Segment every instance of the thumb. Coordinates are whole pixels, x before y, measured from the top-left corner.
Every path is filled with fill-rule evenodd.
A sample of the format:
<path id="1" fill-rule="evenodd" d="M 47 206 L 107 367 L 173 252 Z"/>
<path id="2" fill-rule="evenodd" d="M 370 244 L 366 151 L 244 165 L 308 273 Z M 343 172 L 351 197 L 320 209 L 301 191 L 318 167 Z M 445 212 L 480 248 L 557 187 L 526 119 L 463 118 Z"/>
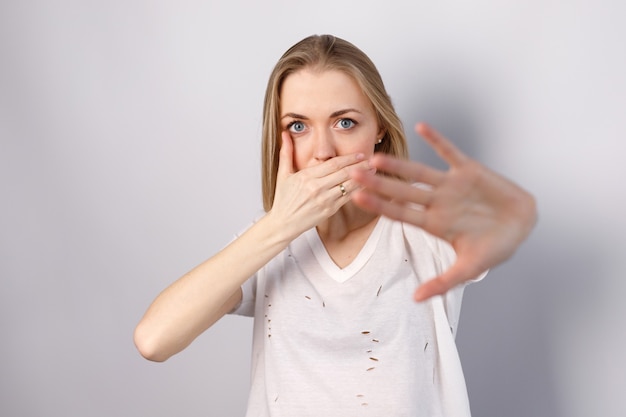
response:
<path id="1" fill-rule="evenodd" d="M 426 282 L 418 287 L 414 294 L 415 301 L 424 301 L 429 298 L 436 295 L 442 295 L 459 284 L 478 278 L 484 271 L 478 265 L 474 265 L 471 261 L 459 258 L 449 269 L 440 275 Z"/>
<path id="2" fill-rule="evenodd" d="M 292 139 L 290 135 L 287 131 L 283 131 L 281 135 L 282 141 L 279 156 L 278 177 L 284 177 L 290 174 L 294 173 L 293 160 L 293 143 Z"/>
<path id="3" fill-rule="evenodd" d="M 414 293 L 414 297 L 415 301 L 419 302 L 424 301 L 434 296 L 444 294 L 449 288 L 449 284 L 444 280 L 442 276 L 440 276 L 430 280 L 425 283 L 420 285 Z"/>

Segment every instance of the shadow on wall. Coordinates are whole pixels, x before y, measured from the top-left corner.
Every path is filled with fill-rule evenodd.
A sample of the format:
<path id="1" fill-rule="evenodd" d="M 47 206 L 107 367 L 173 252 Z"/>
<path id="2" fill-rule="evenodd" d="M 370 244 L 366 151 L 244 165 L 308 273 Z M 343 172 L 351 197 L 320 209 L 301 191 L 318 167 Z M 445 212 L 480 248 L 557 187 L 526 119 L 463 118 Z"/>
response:
<path id="1" fill-rule="evenodd" d="M 580 366 L 580 362 L 572 363 L 571 353 L 579 351 L 573 346 L 564 346 L 563 340 L 585 341 L 591 335 L 581 335 L 585 328 L 580 318 L 593 316 L 598 307 L 595 303 L 600 299 L 597 286 L 588 284 L 591 277 L 603 276 L 604 255 L 598 247 L 594 249 L 588 245 L 584 236 L 577 236 L 552 224 L 540 223 L 531 237 L 511 260 L 493 270 L 482 283 L 469 287 L 464 301 L 463 321 L 457 341 L 464 365 L 473 410 L 476 415 L 521 417 L 532 416 L 569 417 L 573 403 L 578 402 L 566 395 L 568 379 L 579 372 L 566 375 L 562 364 Z"/>
<path id="2" fill-rule="evenodd" d="M 412 88 L 414 92 L 403 97 L 409 97 L 407 102 L 399 103 L 394 103 L 403 122 L 409 144 L 411 159 L 424 163 L 439 169 L 447 169 L 447 164 L 428 146 L 424 140 L 415 133 L 414 127 L 417 122 L 426 122 L 449 139 L 467 155 L 480 160 L 481 132 L 481 124 L 479 111 L 476 107 L 476 102 L 469 91 L 454 77 L 450 78 L 433 72 L 432 77 L 424 76 L 422 82 L 427 81 L 428 85 L 421 85 L 418 81 Z"/>
<path id="3" fill-rule="evenodd" d="M 567 278 L 563 276 L 563 264 L 577 275 L 589 275 L 600 262 L 599 256 L 591 258 L 589 251 L 582 248 L 559 246 L 555 240 L 563 238 L 548 225 L 543 225 L 540 221 L 530 238 L 510 261 L 493 269 L 485 280 L 468 288 L 465 296 L 460 330 L 457 341 L 466 377 L 473 414 L 481 417 L 502 416 L 514 417 L 545 416 L 555 417 L 563 415 L 559 405 L 558 379 L 553 358 L 553 325 L 564 312 L 557 311 L 555 301 L 560 297 Z M 416 85 L 414 97 L 408 105 L 401 106 L 411 112 L 399 110 L 409 138 L 412 159 L 444 170 L 448 167 L 416 134 L 412 134 L 414 121 L 426 121 L 445 135 L 471 157 L 488 164 L 483 158 L 490 116 L 479 108 L 480 98 L 472 95 L 471 89 L 463 86 L 460 78 L 433 73 L 427 85 Z M 574 300 L 583 297 L 587 289 L 582 287 L 582 279 L 567 282 L 568 293 Z M 570 301 L 559 305 L 564 306 L 576 304 Z"/>

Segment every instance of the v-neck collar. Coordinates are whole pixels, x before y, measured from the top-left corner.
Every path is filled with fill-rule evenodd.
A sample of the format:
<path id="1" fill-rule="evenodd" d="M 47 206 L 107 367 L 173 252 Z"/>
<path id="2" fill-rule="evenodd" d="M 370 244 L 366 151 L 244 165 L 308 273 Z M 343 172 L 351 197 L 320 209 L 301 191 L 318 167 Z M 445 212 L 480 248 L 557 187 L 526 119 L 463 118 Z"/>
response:
<path id="1" fill-rule="evenodd" d="M 328 276 L 339 283 L 344 283 L 356 274 L 367 262 L 371 257 L 375 250 L 385 225 L 387 224 L 387 219 L 382 216 L 380 216 L 376 224 L 365 243 L 355 258 L 345 268 L 340 268 L 332 259 L 328 253 L 315 227 L 305 232 L 305 236 L 314 255 L 321 267 Z"/>

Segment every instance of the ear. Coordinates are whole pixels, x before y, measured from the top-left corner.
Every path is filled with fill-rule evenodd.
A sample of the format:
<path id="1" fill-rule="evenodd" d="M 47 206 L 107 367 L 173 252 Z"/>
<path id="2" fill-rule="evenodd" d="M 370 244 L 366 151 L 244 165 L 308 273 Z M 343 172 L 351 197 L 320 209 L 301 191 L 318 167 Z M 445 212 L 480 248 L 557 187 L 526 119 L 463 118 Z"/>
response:
<path id="1" fill-rule="evenodd" d="M 379 144 L 381 143 L 383 138 L 387 132 L 388 131 L 384 128 L 380 128 L 377 134 L 376 138 L 377 142 L 375 143 Z"/>

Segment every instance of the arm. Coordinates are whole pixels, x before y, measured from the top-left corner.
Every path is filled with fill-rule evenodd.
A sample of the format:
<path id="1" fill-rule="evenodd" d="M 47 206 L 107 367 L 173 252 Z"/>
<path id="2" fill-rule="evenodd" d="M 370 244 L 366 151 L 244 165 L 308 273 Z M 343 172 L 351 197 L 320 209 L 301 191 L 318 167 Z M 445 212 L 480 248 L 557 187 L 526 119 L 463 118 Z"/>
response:
<path id="1" fill-rule="evenodd" d="M 530 194 L 515 184 L 466 156 L 450 142 L 437 132 L 424 124 L 418 124 L 416 129 L 450 167 L 448 171 L 443 172 L 415 162 L 399 160 L 386 155 L 376 154 L 369 163 L 378 170 L 399 176 L 405 180 L 373 175 L 371 172 L 354 170 L 353 178 L 365 188 L 353 194 L 353 201 L 365 209 L 405 222 L 413 224 L 438 237 L 450 242 L 458 255 L 454 265 L 438 277 L 422 285 L 415 293 L 416 300 L 421 301 L 435 295 L 444 293 L 458 284 L 476 278 L 484 271 L 495 266 L 509 258 L 527 237 L 536 223 L 537 215 L 535 200 Z M 413 182 L 425 183 L 428 187 L 413 187 Z"/>
<path id="2" fill-rule="evenodd" d="M 135 343 L 142 356 L 152 361 L 163 361 L 187 347 L 195 338 L 207 329 L 240 302 L 242 296 L 241 289 L 242 284 L 289 243 L 289 236 L 281 232 L 281 227 L 267 214 L 241 236 L 213 257 L 202 263 L 169 286 L 155 299 L 136 328 L 134 336 Z"/>
<path id="3" fill-rule="evenodd" d="M 353 184 L 351 188 L 357 187 L 349 179 L 349 170 L 356 166 L 367 166 L 361 155 L 348 155 L 334 158 L 319 165 L 295 173 L 293 167 L 293 145 L 288 134 L 284 133 L 280 156 L 275 199 L 272 209 L 246 232 L 217 254 L 190 271 L 167 288 L 155 299 L 135 329 L 134 341 L 141 354 L 149 360 L 163 361 L 182 350 L 207 329 L 241 301 L 241 285 L 287 246 L 295 238 L 338 210 L 349 198 L 343 198 L 336 188 L 339 183 Z"/>

